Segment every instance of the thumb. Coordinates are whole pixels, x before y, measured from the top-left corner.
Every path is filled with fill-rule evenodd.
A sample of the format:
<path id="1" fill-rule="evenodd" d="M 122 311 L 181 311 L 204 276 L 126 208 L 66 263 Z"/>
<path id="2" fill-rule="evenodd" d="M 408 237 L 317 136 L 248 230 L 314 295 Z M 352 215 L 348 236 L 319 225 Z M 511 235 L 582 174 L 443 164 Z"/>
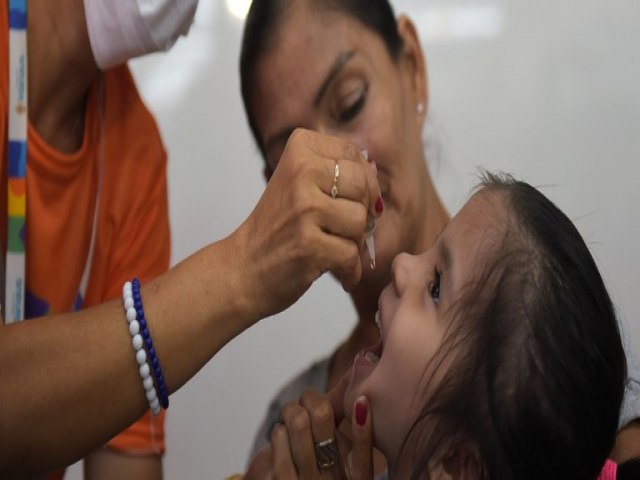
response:
<path id="1" fill-rule="evenodd" d="M 363 396 L 358 398 L 355 402 L 353 410 L 352 427 L 352 450 L 347 459 L 347 467 L 350 474 L 349 478 L 353 480 L 370 480 L 373 476 L 373 433 L 372 418 L 370 410 L 370 405 L 367 398 Z"/>

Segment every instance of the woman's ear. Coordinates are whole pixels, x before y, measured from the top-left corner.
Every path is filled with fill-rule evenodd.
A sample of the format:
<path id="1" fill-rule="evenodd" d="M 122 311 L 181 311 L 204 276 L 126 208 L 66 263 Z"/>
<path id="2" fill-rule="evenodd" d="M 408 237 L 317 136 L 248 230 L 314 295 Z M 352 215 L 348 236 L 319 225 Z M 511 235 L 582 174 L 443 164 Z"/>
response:
<path id="1" fill-rule="evenodd" d="M 411 90 L 415 104 L 416 114 L 424 119 L 428 110 L 429 98 L 428 75 L 426 61 L 421 47 L 418 33 L 416 29 L 415 25 L 409 17 L 402 15 L 397 19 L 397 26 L 399 34 L 403 42 L 403 48 L 400 59 L 402 68 L 406 69 L 409 79 Z"/>
<path id="2" fill-rule="evenodd" d="M 476 444 L 468 439 L 456 443 L 451 452 L 443 457 L 442 464 L 443 470 L 449 475 L 452 480 L 480 480 L 485 478 L 484 471 L 485 473 L 484 463 Z"/>

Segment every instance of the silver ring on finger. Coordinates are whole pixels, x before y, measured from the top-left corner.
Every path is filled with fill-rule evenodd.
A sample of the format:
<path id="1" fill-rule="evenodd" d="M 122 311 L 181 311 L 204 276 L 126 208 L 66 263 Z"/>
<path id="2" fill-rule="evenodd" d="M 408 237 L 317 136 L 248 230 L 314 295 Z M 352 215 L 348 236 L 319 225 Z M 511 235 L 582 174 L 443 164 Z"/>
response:
<path id="1" fill-rule="evenodd" d="M 327 440 L 315 443 L 315 447 L 316 461 L 319 469 L 321 470 L 330 468 L 335 465 L 339 457 L 339 453 L 335 438 L 332 438 Z"/>

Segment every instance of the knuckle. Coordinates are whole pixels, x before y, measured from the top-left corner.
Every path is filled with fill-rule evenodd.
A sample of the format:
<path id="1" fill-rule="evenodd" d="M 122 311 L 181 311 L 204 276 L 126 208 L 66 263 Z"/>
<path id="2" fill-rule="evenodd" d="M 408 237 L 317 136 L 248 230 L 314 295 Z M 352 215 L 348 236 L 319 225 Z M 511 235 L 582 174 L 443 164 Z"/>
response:
<path id="1" fill-rule="evenodd" d="M 291 203 L 290 207 L 290 211 L 295 218 L 304 218 L 303 216 L 312 204 L 311 200 L 309 196 L 305 190 L 301 188 L 294 188 L 292 190 L 290 199 Z"/>
<path id="2" fill-rule="evenodd" d="M 292 417 L 291 421 L 290 426 L 293 432 L 297 434 L 304 434 L 310 430 L 310 420 L 308 414 L 306 410 L 300 409 L 295 412 Z"/>
<path id="3" fill-rule="evenodd" d="M 356 286 L 360 279 L 361 270 L 360 269 L 360 259 L 359 250 L 355 244 L 349 249 L 349 252 L 343 262 L 344 268 L 341 275 L 340 274 L 341 282 L 345 290 L 349 291 Z"/>
<path id="4" fill-rule="evenodd" d="M 299 127 L 296 127 L 291 133 L 289 137 L 289 142 L 296 143 L 304 140 L 304 139 L 307 134 L 307 133 L 303 128 Z"/>
<path id="5" fill-rule="evenodd" d="M 314 229 L 304 223 L 298 228 L 297 239 L 293 252 L 296 258 L 302 261 L 309 261 L 313 256 L 313 247 L 316 243 L 316 241 Z"/>
<path id="6" fill-rule="evenodd" d="M 314 424 L 328 424 L 333 422 L 333 413 L 331 407 L 327 401 L 323 401 L 311 411 L 311 414 Z"/>
<path id="7" fill-rule="evenodd" d="M 368 185 L 367 172 L 359 164 L 358 166 L 357 175 L 354 175 L 353 181 L 357 190 L 361 194 L 366 195 L 368 192 Z"/>
<path id="8" fill-rule="evenodd" d="M 344 157 L 348 160 L 352 161 L 356 161 L 360 159 L 360 154 L 359 150 L 356 145 L 350 142 L 347 142 L 344 147 L 343 151 Z"/>
<path id="9" fill-rule="evenodd" d="M 286 428 L 281 423 L 277 423 L 272 427 L 270 437 L 271 442 L 275 442 L 284 432 L 284 428 Z"/>
<path id="10" fill-rule="evenodd" d="M 288 422 L 299 408 L 300 408 L 298 402 L 296 401 L 291 401 L 284 406 L 281 412 L 281 418 L 286 422 Z"/>
<path id="11" fill-rule="evenodd" d="M 359 250 L 356 244 L 352 244 L 349 248 L 347 257 L 345 261 L 345 264 L 349 273 L 355 272 L 361 261 L 360 256 Z"/>

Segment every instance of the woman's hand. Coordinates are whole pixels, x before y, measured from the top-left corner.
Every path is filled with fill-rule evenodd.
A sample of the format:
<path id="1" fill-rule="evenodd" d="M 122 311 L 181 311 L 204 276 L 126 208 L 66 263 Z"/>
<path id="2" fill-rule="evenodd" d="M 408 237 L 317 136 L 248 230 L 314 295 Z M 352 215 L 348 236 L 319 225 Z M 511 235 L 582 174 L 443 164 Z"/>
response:
<path id="1" fill-rule="evenodd" d="M 338 386 L 325 396 L 314 390 L 305 391 L 299 401 L 288 404 L 282 412 L 282 422 L 276 425 L 272 431 L 271 444 L 255 456 L 244 480 L 271 478 L 280 479 L 336 479 L 371 480 L 373 476 L 373 433 L 368 401 L 363 397 L 359 398 L 354 406 L 350 422 L 344 418 L 343 404 L 344 394 L 349 377 L 345 376 Z"/>
<path id="2" fill-rule="evenodd" d="M 290 137 L 281 159 L 254 211 L 231 237 L 234 251 L 241 257 L 240 267 L 252 289 L 251 301 L 256 302 L 257 317 L 261 318 L 279 312 L 294 303 L 320 275 L 328 271 L 332 272 L 347 290 L 354 288 L 360 280 L 362 269 L 360 253 L 363 248 L 367 216 L 378 217 L 375 205 L 380 192 L 374 164 L 369 164 L 356 146 L 342 139 L 305 130 L 297 129 Z M 331 190 L 335 186 L 338 194 L 333 199 Z M 336 164 L 340 170 L 336 176 Z"/>

